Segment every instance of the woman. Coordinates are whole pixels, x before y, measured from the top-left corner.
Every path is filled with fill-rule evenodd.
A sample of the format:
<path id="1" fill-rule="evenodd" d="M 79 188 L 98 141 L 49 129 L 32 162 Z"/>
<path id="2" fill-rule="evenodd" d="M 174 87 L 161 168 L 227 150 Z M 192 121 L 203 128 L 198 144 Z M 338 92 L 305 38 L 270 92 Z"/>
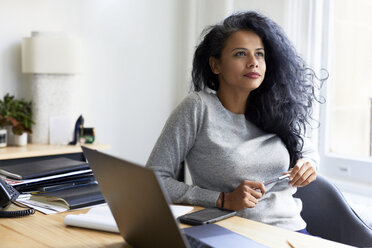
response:
<path id="1" fill-rule="evenodd" d="M 232 15 L 221 23 L 207 29 L 204 38 L 195 51 L 192 74 L 194 89 L 177 107 L 170 116 L 147 162 L 147 166 L 155 170 L 160 177 L 173 203 L 193 204 L 208 207 L 219 207 L 236 210 L 239 216 L 296 231 L 306 232 L 306 224 L 300 216 L 302 205 L 300 200 L 292 196 L 296 191 L 296 187 L 305 186 L 316 179 L 318 161 L 317 154 L 313 151 L 304 138 L 305 126 L 310 118 L 312 103 L 314 99 L 313 72 L 305 67 L 304 61 L 297 55 L 293 47 L 279 26 L 269 19 L 255 12 L 245 12 Z M 190 186 L 175 179 L 183 160 L 187 162 L 194 185 Z M 283 175 L 288 173 L 291 179 L 264 186 L 263 182 Z"/>

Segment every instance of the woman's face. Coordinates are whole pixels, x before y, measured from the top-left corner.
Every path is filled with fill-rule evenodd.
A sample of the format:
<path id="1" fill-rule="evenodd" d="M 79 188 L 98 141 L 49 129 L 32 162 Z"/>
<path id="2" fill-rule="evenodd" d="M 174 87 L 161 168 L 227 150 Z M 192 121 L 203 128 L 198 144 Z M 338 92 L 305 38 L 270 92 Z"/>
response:
<path id="1" fill-rule="evenodd" d="M 242 31 L 237 31 L 230 35 L 226 42 L 225 46 L 222 50 L 220 60 L 210 56 L 210 61 L 209 61 L 213 72 L 218 75 L 220 85 L 219 90 L 226 90 L 226 89 L 243 91 L 248 93 L 259 87 L 264 79 L 266 68 L 264 47 L 261 39 L 258 35 L 251 31 L 241 30 Z"/>

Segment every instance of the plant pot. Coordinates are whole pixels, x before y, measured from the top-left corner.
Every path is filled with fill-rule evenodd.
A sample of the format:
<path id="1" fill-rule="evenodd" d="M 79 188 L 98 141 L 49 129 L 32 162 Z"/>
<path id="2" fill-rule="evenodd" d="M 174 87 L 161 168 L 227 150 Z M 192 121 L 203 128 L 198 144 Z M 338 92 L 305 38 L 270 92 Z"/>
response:
<path id="1" fill-rule="evenodd" d="M 8 146 L 23 146 L 27 145 L 27 133 L 23 133 L 22 135 L 17 135 L 13 133 L 12 126 L 7 126 L 7 141 Z"/>
<path id="2" fill-rule="evenodd" d="M 2 147 L 6 147 L 7 145 L 7 130 L 3 128 L 0 128 L 0 148 Z"/>
<path id="3" fill-rule="evenodd" d="M 14 145 L 14 135 L 12 130 L 12 126 L 6 126 L 7 134 L 7 145 L 10 146 Z"/>
<path id="4" fill-rule="evenodd" d="M 14 137 L 14 145 L 19 146 L 23 146 L 27 145 L 27 133 L 23 133 L 22 135 L 18 135 L 12 134 L 14 135 L 13 139 Z"/>

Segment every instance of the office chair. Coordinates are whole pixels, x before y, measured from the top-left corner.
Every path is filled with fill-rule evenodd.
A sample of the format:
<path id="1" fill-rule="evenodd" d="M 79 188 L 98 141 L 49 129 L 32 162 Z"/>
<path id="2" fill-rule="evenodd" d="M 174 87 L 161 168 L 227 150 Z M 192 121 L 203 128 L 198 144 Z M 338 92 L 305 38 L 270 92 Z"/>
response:
<path id="1" fill-rule="evenodd" d="M 372 228 L 363 222 L 348 204 L 339 190 L 325 178 L 319 175 L 315 181 L 304 187 L 299 187 L 294 197 L 300 198 L 303 203 L 303 209 L 301 213 L 302 218 L 307 222 L 307 229 L 310 234 L 334 241 L 358 247 L 372 247 Z"/>

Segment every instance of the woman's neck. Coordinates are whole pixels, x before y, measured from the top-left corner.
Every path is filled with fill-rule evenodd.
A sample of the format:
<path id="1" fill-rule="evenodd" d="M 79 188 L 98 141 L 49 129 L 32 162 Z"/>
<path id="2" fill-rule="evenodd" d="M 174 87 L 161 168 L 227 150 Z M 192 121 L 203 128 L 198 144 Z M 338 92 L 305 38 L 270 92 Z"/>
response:
<path id="1" fill-rule="evenodd" d="M 238 114 L 245 114 L 246 103 L 249 93 L 235 92 L 228 92 L 220 90 L 216 93 L 220 101 L 224 107 L 233 113 Z"/>

